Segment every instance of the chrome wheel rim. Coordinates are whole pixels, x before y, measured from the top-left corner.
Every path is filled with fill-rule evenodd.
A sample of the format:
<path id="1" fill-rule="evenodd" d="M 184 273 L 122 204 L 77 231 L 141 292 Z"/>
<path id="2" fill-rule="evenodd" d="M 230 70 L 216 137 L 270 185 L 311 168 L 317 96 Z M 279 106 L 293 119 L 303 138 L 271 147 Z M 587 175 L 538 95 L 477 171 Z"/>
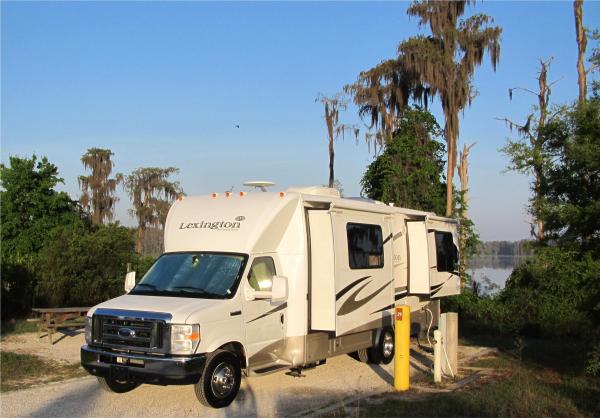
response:
<path id="1" fill-rule="evenodd" d="M 235 375 L 232 366 L 226 363 L 220 363 L 214 370 L 212 375 L 211 382 L 211 388 L 213 392 L 217 397 L 224 398 L 232 392 L 235 382 Z"/>
<path id="2" fill-rule="evenodd" d="M 383 338 L 383 354 L 385 358 L 389 357 L 393 354 L 394 350 L 394 339 L 393 335 L 388 332 L 385 332 Z"/>

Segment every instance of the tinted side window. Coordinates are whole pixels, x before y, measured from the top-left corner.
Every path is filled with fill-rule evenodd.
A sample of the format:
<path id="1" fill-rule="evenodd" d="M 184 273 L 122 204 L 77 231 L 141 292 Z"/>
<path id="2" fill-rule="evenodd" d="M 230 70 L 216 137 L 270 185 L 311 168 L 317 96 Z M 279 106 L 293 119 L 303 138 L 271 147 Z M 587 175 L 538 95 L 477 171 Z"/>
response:
<path id="1" fill-rule="evenodd" d="M 272 257 L 259 257 L 254 259 L 253 263 L 248 276 L 249 285 L 256 291 L 272 291 L 272 279 L 276 274 L 274 263 Z"/>
<path id="2" fill-rule="evenodd" d="M 382 268 L 384 263 L 383 254 L 383 245 L 382 228 L 378 225 L 347 223 L 347 233 L 349 264 L 351 269 L 359 269 Z"/>
<path id="3" fill-rule="evenodd" d="M 452 233 L 446 232 L 442 232 L 436 231 L 435 234 L 437 261 L 437 271 L 442 272 L 454 272 L 458 270 L 458 251 L 453 241 Z"/>

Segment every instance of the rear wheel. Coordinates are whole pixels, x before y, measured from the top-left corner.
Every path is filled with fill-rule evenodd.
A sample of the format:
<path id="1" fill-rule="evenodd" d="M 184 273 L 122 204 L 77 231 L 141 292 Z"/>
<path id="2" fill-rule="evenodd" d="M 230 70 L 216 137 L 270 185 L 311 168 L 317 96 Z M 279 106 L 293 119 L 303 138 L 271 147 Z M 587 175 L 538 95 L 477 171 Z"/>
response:
<path id="1" fill-rule="evenodd" d="M 364 348 L 365 349 L 361 349 L 356 352 L 358 358 L 361 362 L 366 363 L 369 361 L 368 356 L 368 349 Z"/>
<path id="2" fill-rule="evenodd" d="M 241 381 L 241 368 L 239 359 L 232 353 L 228 351 L 219 349 L 208 355 L 203 373 L 199 382 L 195 384 L 195 393 L 198 400 L 204 405 L 219 408 L 227 406 L 232 402 L 238 393 Z"/>
<path id="3" fill-rule="evenodd" d="M 125 393 L 131 391 L 139 386 L 139 383 L 127 381 L 123 381 L 107 378 L 101 377 L 97 377 L 98 381 L 102 389 L 109 392 L 116 393 Z"/>
<path id="4" fill-rule="evenodd" d="M 368 350 L 367 348 L 362 348 L 364 349 L 358 349 L 360 350 L 353 352 L 347 354 L 354 359 L 363 363 L 369 363 Z"/>
<path id="5" fill-rule="evenodd" d="M 381 333 L 377 344 L 373 347 L 368 350 L 368 357 L 370 362 L 376 364 L 389 364 L 392 360 L 394 356 L 395 346 L 394 333 L 392 328 L 384 328 Z"/>

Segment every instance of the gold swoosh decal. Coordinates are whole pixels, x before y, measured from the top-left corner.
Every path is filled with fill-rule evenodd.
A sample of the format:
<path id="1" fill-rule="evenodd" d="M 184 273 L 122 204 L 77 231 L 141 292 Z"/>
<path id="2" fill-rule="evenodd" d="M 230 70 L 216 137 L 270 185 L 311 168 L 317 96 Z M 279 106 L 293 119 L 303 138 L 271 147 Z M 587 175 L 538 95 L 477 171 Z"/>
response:
<path id="1" fill-rule="evenodd" d="M 361 292 L 362 289 L 369 285 L 372 282 L 370 281 L 363 285 L 355 291 L 347 298 L 338 311 L 338 315 L 342 316 L 350 313 L 358 309 L 367 303 L 374 298 L 393 282 L 390 281 L 377 290 L 371 294 L 359 300 L 356 299 L 357 295 Z"/>

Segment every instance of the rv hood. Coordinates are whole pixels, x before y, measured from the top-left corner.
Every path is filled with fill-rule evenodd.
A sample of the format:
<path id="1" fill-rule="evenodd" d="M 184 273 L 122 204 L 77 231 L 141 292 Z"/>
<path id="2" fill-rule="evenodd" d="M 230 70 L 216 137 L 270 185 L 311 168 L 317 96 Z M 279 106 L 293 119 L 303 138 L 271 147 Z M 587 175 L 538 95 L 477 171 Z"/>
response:
<path id="1" fill-rule="evenodd" d="M 171 297 L 142 295 L 124 295 L 107 301 L 95 306 L 88 312 L 88 316 L 93 315 L 97 308 L 138 311 L 168 313 L 172 315 L 171 323 L 185 323 L 190 315 L 195 314 L 205 322 L 216 320 L 224 304 L 231 303 L 231 300 L 211 299 Z"/>

